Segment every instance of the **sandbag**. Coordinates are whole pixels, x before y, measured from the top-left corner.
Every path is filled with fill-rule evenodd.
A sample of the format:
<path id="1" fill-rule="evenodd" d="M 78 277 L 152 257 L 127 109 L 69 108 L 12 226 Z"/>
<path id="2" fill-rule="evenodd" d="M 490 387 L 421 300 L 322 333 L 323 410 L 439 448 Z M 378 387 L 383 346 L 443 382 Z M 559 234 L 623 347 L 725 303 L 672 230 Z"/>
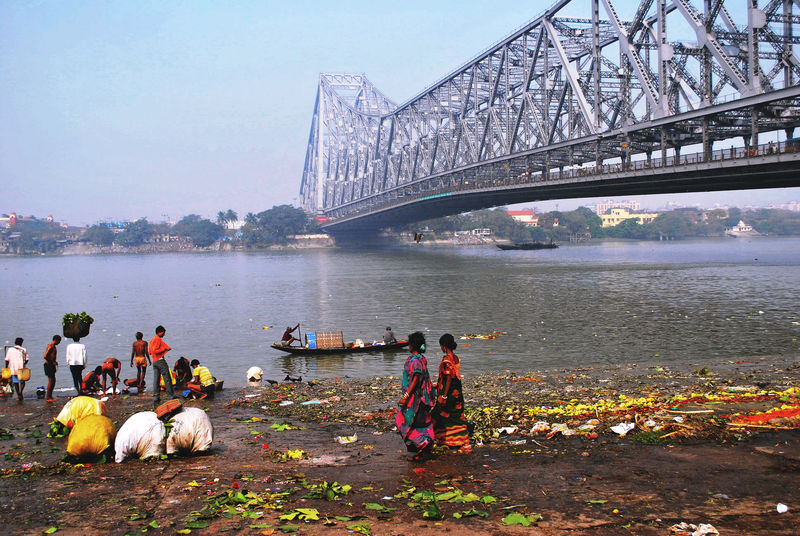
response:
<path id="1" fill-rule="evenodd" d="M 209 418 L 205 411 L 199 408 L 184 407 L 182 411 L 171 418 L 169 422 L 172 426 L 166 441 L 166 454 L 172 454 L 176 453 L 189 454 L 209 450 L 213 441 L 213 427 Z"/>
<path id="2" fill-rule="evenodd" d="M 166 428 L 153 411 L 143 411 L 135 414 L 128 418 L 117 433 L 115 443 L 115 462 L 120 463 L 129 457 L 137 456 L 141 459 L 160 455 L 164 452 L 166 436 Z"/>
<path id="3" fill-rule="evenodd" d="M 96 456 L 101 454 L 113 445 L 116 432 L 113 422 L 107 417 L 103 415 L 90 415 L 84 417 L 77 422 L 73 428 L 68 438 L 67 448 L 67 452 L 73 456 L 78 457 L 83 457 Z"/>
<path id="4" fill-rule="evenodd" d="M 59 414 L 56 419 L 66 427 L 71 428 L 81 419 L 87 416 L 94 415 L 105 415 L 105 407 L 102 402 L 94 398 L 86 396 L 78 396 L 67 402 Z"/>

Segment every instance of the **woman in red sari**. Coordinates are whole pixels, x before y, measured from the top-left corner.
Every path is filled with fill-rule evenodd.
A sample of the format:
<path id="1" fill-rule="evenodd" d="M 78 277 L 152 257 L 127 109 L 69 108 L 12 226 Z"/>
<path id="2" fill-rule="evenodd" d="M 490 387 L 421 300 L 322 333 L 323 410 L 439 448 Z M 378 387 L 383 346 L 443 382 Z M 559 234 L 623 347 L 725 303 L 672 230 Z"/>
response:
<path id="1" fill-rule="evenodd" d="M 441 349 L 444 353 L 439 368 L 439 372 L 436 390 L 436 404 L 432 411 L 435 438 L 437 443 L 453 448 L 458 448 L 460 452 L 472 452 L 469 440 L 469 427 L 463 416 L 464 404 L 460 370 L 460 360 L 454 352 L 457 346 L 453 336 L 448 333 L 441 336 L 439 341 Z"/>

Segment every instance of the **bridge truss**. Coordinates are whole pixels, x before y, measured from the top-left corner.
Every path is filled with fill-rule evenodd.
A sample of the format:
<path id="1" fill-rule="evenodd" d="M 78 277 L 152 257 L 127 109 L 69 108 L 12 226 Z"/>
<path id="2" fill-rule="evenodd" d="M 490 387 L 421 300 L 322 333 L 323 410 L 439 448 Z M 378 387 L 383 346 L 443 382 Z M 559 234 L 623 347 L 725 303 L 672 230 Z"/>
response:
<path id="1" fill-rule="evenodd" d="M 800 121 L 800 60 L 797 53 L 800 0 L 726 0 L 643 0 L 622 14 L 611 0 L 561 0 L 542 15 L 404 104 L 395 105 L 360 74 L 322 74 L 320 78 L 301 187 L 304 208 L 329 217 L 331 227 L 391 211 L 399 205 L 465 191 L 479 192 L 502 188 L 526 192 L 527 198 L 472 196 L 473 202 L 440 204 L 438 216 L 486 206 L 537 199 L 537 191 L 568 176 L 596 177 L 611 166 L 624 173 L 654 165 L 681 164 L 681 148 L 699 146 L 699 162 L 714 162 L 714 150 L 740 137 L 748 157 L 759 144 L 759 133 L 785 131 L 788 138 Z M 583 5 L 589 18 L 560 15 Z"/>

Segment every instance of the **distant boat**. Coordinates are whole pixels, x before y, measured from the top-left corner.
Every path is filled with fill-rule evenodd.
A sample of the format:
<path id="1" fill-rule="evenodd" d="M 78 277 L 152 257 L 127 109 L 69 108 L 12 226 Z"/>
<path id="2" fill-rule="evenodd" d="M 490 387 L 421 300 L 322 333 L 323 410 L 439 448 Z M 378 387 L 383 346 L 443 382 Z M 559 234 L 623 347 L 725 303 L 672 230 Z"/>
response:
<path id="1" fill-rule="evenodd" d="M 503 250 L 530 250 L 549 249 L 553 249 L 558 248 L 558 244 L 554 242 L 537 242 L 531 242 L 508 244 L 497 244 L 497 247 Z"/>
<path id="2" fill-rule="evenodd" d="M 394 343 L 386 344 L 376 344 L 366 343 L 359 345 L 352 343 L 347 343 L 343 346 L 322 348 L 309 348 L 305 346 L 284 346 L 279 343 L 275 343 L 270 346 L 274 349 L 292 354 L 305 355 L 349 354 L 352 353 L 375 353 L 401 350 L 410 343 L 406 340 L 402 340 Z"/>

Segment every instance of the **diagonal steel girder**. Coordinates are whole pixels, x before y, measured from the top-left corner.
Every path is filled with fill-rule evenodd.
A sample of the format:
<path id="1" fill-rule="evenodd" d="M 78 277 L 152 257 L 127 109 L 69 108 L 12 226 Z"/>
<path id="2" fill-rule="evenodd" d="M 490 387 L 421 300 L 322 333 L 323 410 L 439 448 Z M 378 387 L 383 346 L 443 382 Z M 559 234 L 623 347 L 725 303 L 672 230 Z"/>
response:
<path id="1" fill-rule="evenodd" d="M 399 107 L 375 88 L 363 74 L 320 74 L 300 191 L 305 209 L 333 216 L 355 211 L 372 210 L 401 196 L 450 187 L 486 187 L 519 174 L 546 180 L 550 170 L 567 165 L 601 165 L 604 161 L 679 149 L 682 145 L 742 137 L 756 138 L 759 131 L 794 129 L 800 115 L 800 99 L 791 91 L 800 77 L 797 49 L 800 19 L 800 0 L 732 0 L 643 0 L 634 4 L 617 0 L 559 0 L 547 11 Z M 591 13 L 587 18 L 562 15 L 570 7 L 572 12 Z M 687 22 L 697 41 L 686 41 Z"/>

